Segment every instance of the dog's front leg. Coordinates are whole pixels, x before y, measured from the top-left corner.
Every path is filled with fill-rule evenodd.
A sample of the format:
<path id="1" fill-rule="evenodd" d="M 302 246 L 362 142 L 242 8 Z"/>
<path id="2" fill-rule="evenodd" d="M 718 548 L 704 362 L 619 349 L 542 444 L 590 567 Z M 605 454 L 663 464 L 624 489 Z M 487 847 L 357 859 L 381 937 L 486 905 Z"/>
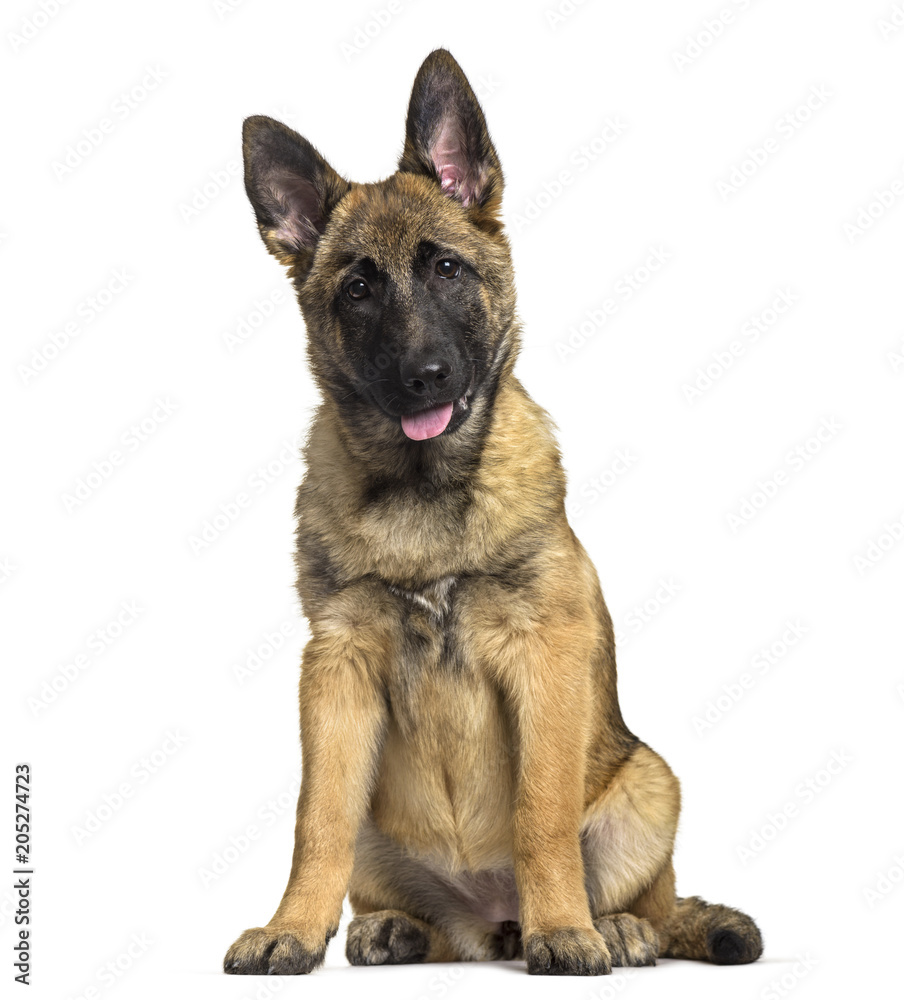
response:
<path id="1" fill-rule="evenodd" d="M 514 862 L 525 956 L 530 974 L 567 975 L 598 975 L 611 973 L 610 955 L 604 939 L 593 927 L 585 884 L 580 839 L 590 713 L 589 651 L 576 635 L 556 629 L 556 635 L 536 636 L 508 672 L 514 728 L 518 739 L 517 784 L 513 834 Z"/>
<path id="2" fill-rule="evenodd" d="M 224 960 L 224 971 L 231 974 L 306 974 L 322 962 L 328 941 L 336 932 L 353 863 L 356 834 L 368 802 L 386 721 L 386 706 L 365 648 L 334 638 L 314 638 L 305 649 L 300 690 L 303 777 L 297 810 L 294 853 L 288 883 L 276 913 L 266 926 L 245 931 L 231 947 Z"/>

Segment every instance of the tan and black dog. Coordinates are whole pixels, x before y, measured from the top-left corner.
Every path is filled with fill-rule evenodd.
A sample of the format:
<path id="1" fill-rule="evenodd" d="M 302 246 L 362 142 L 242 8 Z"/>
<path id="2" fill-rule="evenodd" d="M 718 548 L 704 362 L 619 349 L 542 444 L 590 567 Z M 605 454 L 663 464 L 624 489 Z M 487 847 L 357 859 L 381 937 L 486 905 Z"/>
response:
<path id="1" fill-rule="evenodd" d="M 298 587 L 311 635 L 303 656 L 300 690 L 303 777 L 290 875 L 282 901 L 269 924 L 243 932 L 227 953 L 223 968 L 231 974 L 300 974 L 321 964 L 347 892 L 355 915 L 348 930 L 347 960 L 358 965 L 525 957 L 529 973 L 595 975 L 669 955 L 726 964 L 752 962 L 763 952 L 759 930 L 746 914 L 693 897 L 676 899 L 672 855 L 680 802 L 679 783 L 663 759 L 629 731 L 618 708 L 613 630 L 594 568 L 565 518 L 565 478 L 549 419 L 512 374 L 520 340 L 511 259 L 500 218 L 503 175 L 477 99 L 452 55 L 439 49 L 427 57 L 414 82 L 399 170 L 381 183 L 352 183 L 339 176 L 306 140 L 276 120 L 252 116 L 244 125 L 245 184 L 266 247 L 289 269 L 307 328 L 310 365 L 323 396 L 306 448 L 307 473 L 296 500 Z"/>

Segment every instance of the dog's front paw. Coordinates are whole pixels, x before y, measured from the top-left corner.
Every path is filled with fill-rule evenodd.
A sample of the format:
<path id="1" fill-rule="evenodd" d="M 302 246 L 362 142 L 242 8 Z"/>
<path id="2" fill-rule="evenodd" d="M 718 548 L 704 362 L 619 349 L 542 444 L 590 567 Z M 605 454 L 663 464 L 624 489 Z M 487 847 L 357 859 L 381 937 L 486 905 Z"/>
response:
<path id="1" fill-rule="evenodd" d="M 276 925 L 246 930 L 232 945 L 225 956 L 223 966 L 225 973 L 239 975 L 296 975 L 307 974 L 323 962 L 328 941 L 335 933 L 335 929 L 328 933 L 321 941 L 311 942 L 310 937 L 297 928 Z"/>
<path id="2" fill-rule="evenodd" d="M 536 975 L 579 975 L 586 976 L 605 975 L 611 973 L 611 960 L 609 950 L 604 939 L 597 931 L 578 928 L 559 928 L 546 932 L 535 932 L 529 935 L 524 946 L 528 974 Z"/>

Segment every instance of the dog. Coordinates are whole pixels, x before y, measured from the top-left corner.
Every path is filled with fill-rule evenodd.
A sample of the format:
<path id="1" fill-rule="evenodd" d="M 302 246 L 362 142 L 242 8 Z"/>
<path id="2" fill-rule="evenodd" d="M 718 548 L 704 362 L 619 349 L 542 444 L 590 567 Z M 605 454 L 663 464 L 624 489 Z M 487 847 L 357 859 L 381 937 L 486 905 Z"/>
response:
<path id="1" fill-rule="evenodd" d="M 306 325 L 309 364 L 323 397 L 305 446 L 306 472 L 296 502 L 298 590 L 310 631 L 300 677 L 302 780 L 290 876 L 282 900 L 269 924 L 245 931 L 224 956 L 229 974 L 305 974 L 321 964 L 348 892 L 353 915 L 345 953 L 353 966 L 523 958 L 531 975 L 602 975 L 616 966 L 652 966 L 660 955 L 738 965 L 762 955 L 761 934 L 751 917 L 728 907 L 676 896 L 672 857 L 680 803 L 679 783 L 663 759 L 628 730 L 618 706 L 613 628 L 593 565 L 566 520 L 564 476 L 550 420 L 512 374 L 520 342 L 510 250 L 500 217 L 504 175 L 480 106 L 461 68 L 447 50 L 430 53 L 414 79 L 398 172 L 377 183 L 351 183 L 338 174 L 308 141 L 276 120 L 257 115 L 243 122 L 245 185 L 265 247 L 288 269 Z M 354 128 L 356 107 L 349 105 L 344 124 Z"/>

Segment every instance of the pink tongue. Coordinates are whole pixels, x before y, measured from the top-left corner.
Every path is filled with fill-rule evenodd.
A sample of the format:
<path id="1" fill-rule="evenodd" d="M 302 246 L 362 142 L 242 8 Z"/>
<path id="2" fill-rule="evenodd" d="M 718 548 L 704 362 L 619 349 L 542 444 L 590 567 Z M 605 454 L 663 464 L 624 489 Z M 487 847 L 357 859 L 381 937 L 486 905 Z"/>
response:
<path id="1" fill-rule="evenodd" d="M 405 434 L 412 440 L 425 440 L 437 436 L 443 432 L 451 419 L 453 408 L 453 402 L 448 402 L 431 409 L 412 415 L 402 415 L 401 420 L 401 425 Z"/>

